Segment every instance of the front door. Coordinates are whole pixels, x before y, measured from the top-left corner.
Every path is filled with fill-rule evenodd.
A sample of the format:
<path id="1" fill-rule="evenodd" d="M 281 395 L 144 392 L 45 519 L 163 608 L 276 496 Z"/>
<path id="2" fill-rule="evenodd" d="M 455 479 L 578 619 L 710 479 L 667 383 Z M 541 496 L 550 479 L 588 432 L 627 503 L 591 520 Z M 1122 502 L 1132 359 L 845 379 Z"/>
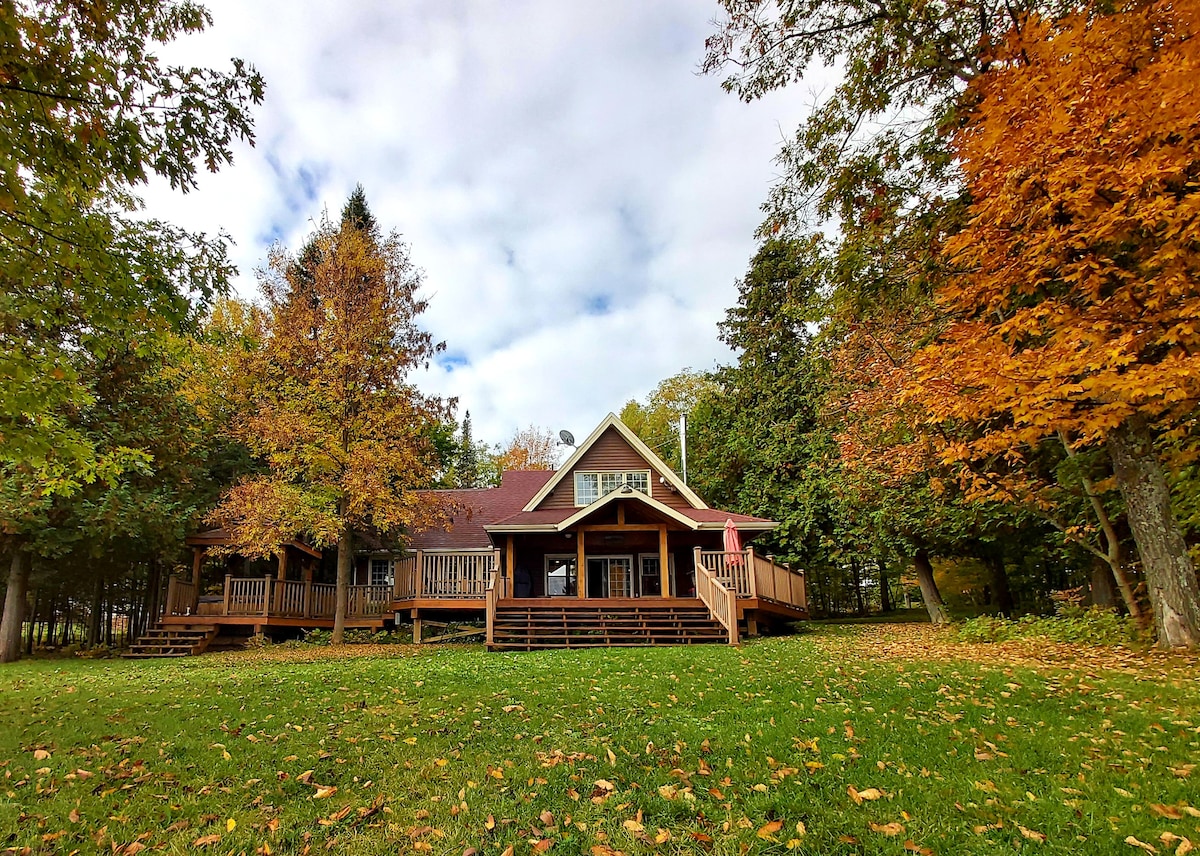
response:
<path id="1" fill-rule="evenodd" d="M 628 598 L 633 596 L 634 565 L 632 556 L 588 556 L 587 563 L 588 595 L 594 597 Z"/>

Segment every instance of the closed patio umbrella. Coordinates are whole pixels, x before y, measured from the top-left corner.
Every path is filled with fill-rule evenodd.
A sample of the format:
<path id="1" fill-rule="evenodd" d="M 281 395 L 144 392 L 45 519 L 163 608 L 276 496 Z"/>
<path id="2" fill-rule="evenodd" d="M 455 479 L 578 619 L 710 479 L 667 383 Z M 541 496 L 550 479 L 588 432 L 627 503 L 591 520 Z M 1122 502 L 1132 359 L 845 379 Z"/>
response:
<path id="1" fill-rule="evenodd" d="M 726 561 L 729 566 L 735 566 L 743 564 L 742 551 L 742 546 L 739 532 L 731 518 L 727 518 L 723 533 L 723 544 L 726 554 L 736 554 L 726 556 Z"/>

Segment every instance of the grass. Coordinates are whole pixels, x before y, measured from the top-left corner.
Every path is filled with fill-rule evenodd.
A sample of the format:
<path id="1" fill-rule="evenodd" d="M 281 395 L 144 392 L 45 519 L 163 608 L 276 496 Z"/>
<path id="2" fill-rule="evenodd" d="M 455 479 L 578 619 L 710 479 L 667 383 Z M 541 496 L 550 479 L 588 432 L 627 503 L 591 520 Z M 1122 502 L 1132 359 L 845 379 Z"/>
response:
<path id="1" fill-rule="evenodd" d="M 741 646 L 487 654 L 475 646 L 347 648 L 339 658 L 320 648 L 270 649 L 176 661 L 36 661 L 0 668 L 0 853 L 395 853 L 478 854 L 793 853 L 830 854 L 1137 853 L 1127 836 L 1167 853 L 1200 838 L 1200 681 L 1196 660 L 1048 643 L 965 644 L 928 625 L 821 627 L 803 636 L 754 640 Z"/>

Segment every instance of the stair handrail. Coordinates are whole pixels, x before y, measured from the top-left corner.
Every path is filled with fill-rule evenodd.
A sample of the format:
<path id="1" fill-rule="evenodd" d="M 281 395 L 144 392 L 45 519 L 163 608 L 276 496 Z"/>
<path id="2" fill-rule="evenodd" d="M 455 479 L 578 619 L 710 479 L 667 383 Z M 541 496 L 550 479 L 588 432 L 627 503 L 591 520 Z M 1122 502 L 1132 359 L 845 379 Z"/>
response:
<path id="1" fill-rule="evenodd" d="M 503 584 L 502 570 L 497 563 L 493 569 L 486 590 L 486 632 L 485 641 L 488 646 L 492 645 L 494 641 L 494 632 L 496 611 Z"/>
<path id="2" fill-rule="evenodd" d="M 712 616 L 727 629 L 729 645 L 737 645 L 739 640 L 738 635 L 736 593 L 728 587 L 714 574 L 706 568 L 701 560 L 699 546 L 695 550 L 695 583 L 696 595 L 706 606 Z"/>

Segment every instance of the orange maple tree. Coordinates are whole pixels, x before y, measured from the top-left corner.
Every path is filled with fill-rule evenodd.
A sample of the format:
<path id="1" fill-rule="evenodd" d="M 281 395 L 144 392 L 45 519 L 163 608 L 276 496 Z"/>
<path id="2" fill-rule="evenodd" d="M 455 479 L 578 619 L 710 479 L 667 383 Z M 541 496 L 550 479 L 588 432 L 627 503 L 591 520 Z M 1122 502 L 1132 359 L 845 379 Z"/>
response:
<path id="1" fill-rule="evenodd" d="M 384 236 L 345 216 L 340 225 L 323 221 L 299 259 L 276 247 L 261 277 L 267 303 L 262 330 L 250 338 L 262 344 L 243 353 L 238 374 L 250 379 L 243 391 L 244 408 L 236 416 L 232 430 L 265 465 L 265 472 L 245 479 L 229 491 L 209 519 L 229 530 L 238 549 L 246 555 L 269 555 L 281 543 L 304 533 L 318 546 L 337 546 L 337 593 L 333 642 L 343 641 L 355 532 L 395 533 L 444 523 L 452 509 L 440 507 L 415 493 L 430 482 L 436 461 L 431 430 L 449 415 L 440 399 L 422 395 L 407 378 L 411 371 L 428 360 L 438 348 L 414 320 L 426 306 L 418 294 L 422 279 L 397 233 Z"/>
<path id="2" fill-rule="evenodd" d="M 1012 32 L 989 71 L 970 84 L 973 108 L 953 134 L 972 201 L 969 225 L 947 243 L 946 258 L 957 273 L 937 296 L 949 324 L 938 340 L 918 353 L 908 395 L 941 424 L 971 423 L 977 429 L 945 449 L 948 461 L 1010 456 L 1058 433 L 1066 444 L 1106 444 L 1143 566 L 1161 645 L 1200 647 L 1200 591 L 1155 449 L 1155 439 L 1193 412 L 1200 401 L 1200 86 L 1200 4 L 1138 1 L 1106 15 L 1080 13 L 1052 23 L 1032 17 Z"/>
<path id="3" fill-rule="evenodd" d="M 509 441 L 497 455 L 495 459 L 496 465 L 500 473 L 510 470 L 552 470 L 557 467 L 559 456 L 559 443 L 551 430 L 530 426 L 517 430 Z"/>

